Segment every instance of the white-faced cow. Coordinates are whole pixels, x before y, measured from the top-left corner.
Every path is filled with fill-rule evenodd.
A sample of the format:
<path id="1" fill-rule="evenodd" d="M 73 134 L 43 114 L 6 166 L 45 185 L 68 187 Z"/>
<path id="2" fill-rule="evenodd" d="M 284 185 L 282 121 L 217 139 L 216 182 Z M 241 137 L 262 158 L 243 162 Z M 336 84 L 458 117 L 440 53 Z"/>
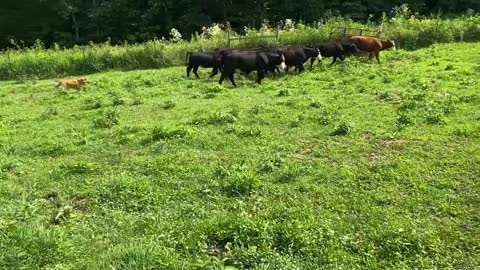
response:
<path id="1" fill-rule="evenodd" d="M 357 52 L 359 52 L 359 50 L 356 46 L 356 45 L 352 43 L 345 42 L 343 43 L 335 43 L 321 44 L 315 47 L 318 47 L 323 58 L 327 57 L 333 57 L 333 62 L 329 65 L 333 65 L 336 62 L 338 58 L 343 61 L 344 61 L 347 55 Z M 311 69 L 316 58 L 311 58 Z"/>
<path id="2" fill-rule="evenodd" d="M 309 59 L 314 58 L 318 59 L 320 62 L 322 59 L 322 54 L 318 48 L 308 47 L 291 47 L 287 48 L 280 49 L 280 52 L 284 55 L 285 59 L 285 63 L 287 67 L 287 72 L 290 67 L 295 67 L 295 70 L 299 72 L 303 72 L 304 68 L 303 64 Z"/>

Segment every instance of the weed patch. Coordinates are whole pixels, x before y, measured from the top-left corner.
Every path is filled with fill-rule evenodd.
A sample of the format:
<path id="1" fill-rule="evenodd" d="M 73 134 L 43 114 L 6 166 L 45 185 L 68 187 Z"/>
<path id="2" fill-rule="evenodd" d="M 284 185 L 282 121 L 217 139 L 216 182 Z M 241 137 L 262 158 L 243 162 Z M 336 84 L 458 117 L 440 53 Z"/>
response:
<path id="1" fill-rule="evenodd" d="M 103 113 L 98 117 L 94 119 L 94 126 L 98 128 L 110 128 L 114 126 L 119 124 L 119 114 L 117 110 L 110 110 Z"/>

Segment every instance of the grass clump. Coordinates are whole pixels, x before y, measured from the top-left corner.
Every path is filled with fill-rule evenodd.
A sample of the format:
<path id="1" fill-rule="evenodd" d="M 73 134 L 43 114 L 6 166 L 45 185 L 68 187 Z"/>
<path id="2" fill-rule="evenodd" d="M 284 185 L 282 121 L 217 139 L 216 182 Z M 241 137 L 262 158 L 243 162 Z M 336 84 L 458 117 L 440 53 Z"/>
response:
<path id="1" fill-rule="evenodd" d="M 176 106 L 174 102 L 172 100 L 168 100 L 166 101 L 161 105 L 162 109 L 167 110 L 174 108 Z"/>
<path id="2" fill-rule="evenodd" d="M 349 124 L 346 122 L 340 122 L 342 123 L 338 124 L 330 134 L 332 136 L 345 136 L 349 134 L 353 131 L 353 127 Z"/>
<path id="3" fill-rule="evenodd" d="M 119 124 L 119 112 L 116 110 L 108 110 L 100 115 L 100 116 L 94 119 L 94 126 L 98 128 L 110 128 Z"/>
<path id="4" fill-rule="evenodd" d="M 151 133 L 151 140 L 153 141 L 164 140 L 173 139 L 184 138 L 190 135 L 191 135 L 191 131 L 185 128 L 168 128 L 163 126 L 159 126 L 154 128 Z"/>
<path id="5" fill-rule="evenodd" d="M 223 190 L 227 195 L 232 196 L 249 196 L 257 190 L 260 186 L 260 181 L 258 177 L 254 171 L 239 171 L 241 172 L 236 172 L 226 178 L 224 183 Z"/>

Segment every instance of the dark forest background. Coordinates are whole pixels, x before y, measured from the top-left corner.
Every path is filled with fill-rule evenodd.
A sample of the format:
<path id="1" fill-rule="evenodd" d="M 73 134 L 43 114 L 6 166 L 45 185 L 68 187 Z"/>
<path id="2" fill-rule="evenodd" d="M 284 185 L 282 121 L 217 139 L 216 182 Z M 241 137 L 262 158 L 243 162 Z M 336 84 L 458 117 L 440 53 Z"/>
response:
<path id="1" fill-rule="evenodd" d="M 89 41 L 102 42 L 110 38 L 112 43 L 127 42 L 139 42 L 167 36 L 172 28 L 178 29 L 183 36 L 188 38 L 192 34 L 213 23 L 224 23 L 228 21 L 234 29 L 241 29 L 245 26 L 257 27 L 265 20 L 274 23 L 287 18 L 306 23 L 316 22 L 323 18 L 339 15 L 363 22 L 368 19 L 379 20 L 383 12 L 390 12 L 393 7 L 406 3 L 412 11 L 421 15 L 432 15 L 453 16 L 480 10 L 480 0 L 356 0 L 350 1 L 328 0 L 245 0 L 241 1 L 225 0 L 0 0 L 0 49 L 11 45 L 10 40 L 23 41 L 24 45 L 32 45 L 36 39 L 41 39 L 48 47 L 55 42 L 67 47 L 76 44 L 83 44 Z"/>

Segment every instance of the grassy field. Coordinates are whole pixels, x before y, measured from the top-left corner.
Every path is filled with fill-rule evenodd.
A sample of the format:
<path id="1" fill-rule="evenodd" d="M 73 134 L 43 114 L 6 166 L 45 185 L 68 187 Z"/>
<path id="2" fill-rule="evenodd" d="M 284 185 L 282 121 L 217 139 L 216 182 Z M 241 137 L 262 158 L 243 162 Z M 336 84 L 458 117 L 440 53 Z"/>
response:
<path id="1" fill-rule="evenodd" d="M 361 59 L 349 59 L 346 65 L 319 65 L 299 76 L 287 75 L 265 80 L 261 86 L 248 79 L 238 78 L 239 88 L 232 88 L 229 83 L 219 86 L 216 79 L 207 79 L 209 70 L 200 70 L 203 80 L 186 79 L 184 67 L 156 70 L 102 73 L 88 76 L 93 83 L 80 92 L 54 91 L 52 81 L 0 82 L 0 269 L 222 269 L 227 266 L 243 269 L 472 269 L 480 266 L 479 196 L 480 162 L 480 43 L 458 43 L 434 46 L 413 52 L 400 51 L 383 53 L 381 65 Z"/>

